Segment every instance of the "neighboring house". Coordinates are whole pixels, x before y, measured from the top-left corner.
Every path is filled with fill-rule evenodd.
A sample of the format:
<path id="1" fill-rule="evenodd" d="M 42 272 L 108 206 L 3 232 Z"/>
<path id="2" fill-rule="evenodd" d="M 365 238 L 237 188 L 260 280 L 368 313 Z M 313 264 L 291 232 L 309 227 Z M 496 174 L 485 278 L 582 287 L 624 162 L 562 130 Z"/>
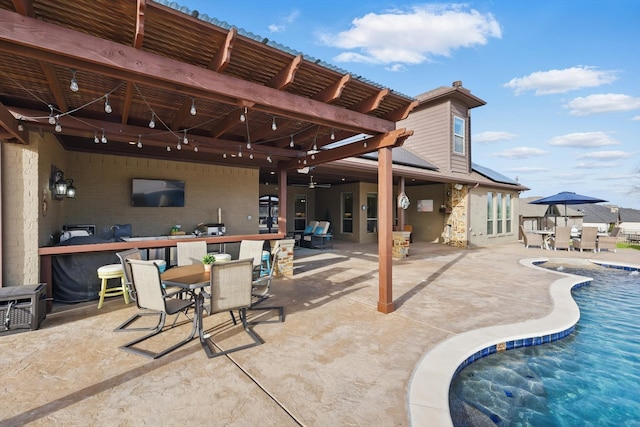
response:
<path id="1" fill-rule="evenodd" d="M 412 129 L 415 133 L 405 141 L 404 146 L 393 148 L 393 172 L 396 197 L 404 190 L 410 201 L 410 207 L 403 212 L 397 209 L 396 225 L 403 223 L 411 226 L 413 241 L 437 242 L 460 247 L 481 246 L 518 240 L 517 222 L 519 193 L 529 188 L 497 172 L 472 162 L 471 109 L 486 103 L 475 96 L 458 81 L 450 87 L 441 87 L 417 96 L 418 104 L 405 120 L 398 122 L 396 127 Z M 377 241 L 377 188 L 375 184 L 377 165 L 377 153 L 373 152 L 356 158 L 345 159 L 318 167 L 313 173 L 321 173 L 330 167 L 337 176 L 345 170 L 356 169 L 369 171 L 370 177 L 359 182 L 333 186 L 329 189 L 316 188 L 312 190 L 293 188 L 287 193 L 292 204 L 304 199 L 306 210 L 299 215 L 294 207 L 287 209 L 291 214 L 287 224 L 294 224 L 303 215 L 312 220 L 331 220 L 333 239 L 364 243 Z M 261 194 L 267 194 L 268 186 L 261 186 Z M 289 231 L 300 230 L 295 224 Z"/>
<path id="2" fill-rule="evenodd" d="M 619 221 L 619 225 L 622 229 L 622 233 L 629 235 L 629 234 L 640 235 L 640 210 L 636 209 L 622 208 L 618 208 Z"/>
<path id="3" fill-rule="evenodd" d="M 584 214 L 583 227 L 597 227 L 599 232 L 604 233 L 610 232 L 613 228 L 618 225 L 620 221 L 619 216 L 619 208 L 615 206 L 599 204 L 585 204 L 581 205 L 575 205 L 572 207 Z"/>
<path id="4" fill-rule="evenodd" d="M 556 225 L 565 226 L 565 216 L 567 219 L 567 225 L 572 227 L 581 228 L 584 214 L 573 207 L 566 206 L 566 212 L 564 205 L 544 205 L 530 204 L 530 202 L 540 199 L 541 197 L 537 196 L 535 197 L 521 198 L 519 211 L 520 215 L 519 224 L 523 226 L 526 231 L 535 230 L 553 229 Z"/>

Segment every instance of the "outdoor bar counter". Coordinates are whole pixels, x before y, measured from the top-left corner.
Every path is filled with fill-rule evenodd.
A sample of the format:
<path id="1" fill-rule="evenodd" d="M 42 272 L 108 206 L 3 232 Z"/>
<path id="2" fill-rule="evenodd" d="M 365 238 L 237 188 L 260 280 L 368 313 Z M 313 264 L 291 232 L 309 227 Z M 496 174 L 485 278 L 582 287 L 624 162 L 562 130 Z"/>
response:
<path id="1" fill-rule="evenodd" d="M 177 246 L 177 242 L 192 241 L 204 241 L 208 244 L 222 244 L 239 242 L 243 240 L 276 240 L 285 238 L 284 233 L 273 233 L 269 234 L 228 235 L 220 236 L 193 237 L 185 236 L 166 236 L 166 238 L 138 239 L 134 238 L 134 241 L 124 241 L 89 244 L 85 244 L 62 246 L 47 246 L 39 248 L 38 253 L 40 260 L 40 283 L 46 283 L 47 312 L 51 312 L 53 299 L 53 277 L 52 258 L 58 255 L 62 255 L 96 253 L 108 251 L 121 251 L 134 248 L 141 249 L 168 248 Z"/>

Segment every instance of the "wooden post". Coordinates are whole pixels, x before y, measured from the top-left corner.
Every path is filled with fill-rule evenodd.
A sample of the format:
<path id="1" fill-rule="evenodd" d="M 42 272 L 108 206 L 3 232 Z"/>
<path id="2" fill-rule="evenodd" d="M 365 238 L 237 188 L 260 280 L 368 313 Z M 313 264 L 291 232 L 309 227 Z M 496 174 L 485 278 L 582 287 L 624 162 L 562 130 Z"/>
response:
<path id="1" fill-rule="evenodd" d="M 278 232 L 286 235 L 287 231 L 287 170 L 280 170 L 278 177 Z"/>
<path id="2" fill-rule="evenodd" d="M 392 147 L 385 147 L 378 150 L 378 234 L 379 270 L 379 292 L 378 311 L 386 314 L 394 311 L 394 307 L 392 293 L 392 243 L 393 195 L 392 162 Z"/>

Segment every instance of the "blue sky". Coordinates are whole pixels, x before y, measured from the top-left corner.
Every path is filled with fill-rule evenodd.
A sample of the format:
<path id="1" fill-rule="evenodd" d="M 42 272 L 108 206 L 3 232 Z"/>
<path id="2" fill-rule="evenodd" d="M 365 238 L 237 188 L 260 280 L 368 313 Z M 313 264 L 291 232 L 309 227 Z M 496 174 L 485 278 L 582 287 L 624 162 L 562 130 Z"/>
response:
<path id="1" fill-rule="evenodd" d="M 321 2 L 253 0 L 238 2 L 183 0 L 179 4 L 276 42 L 406 95 L 414 96 L 458 80 L 475 95 L 486 101 L 487 105 L 472 110 L 472 155 L 475 162 L 517 179 L 532 190 L 522 193 L 522 197 L 551 195 L 561 191 L 571 191 L 604 199 L 623 207 L 640 208 L 640 24 L 640 0 L 558 0 L 517 1 L 501 0 L 454 3 L 327 0 Z"/>

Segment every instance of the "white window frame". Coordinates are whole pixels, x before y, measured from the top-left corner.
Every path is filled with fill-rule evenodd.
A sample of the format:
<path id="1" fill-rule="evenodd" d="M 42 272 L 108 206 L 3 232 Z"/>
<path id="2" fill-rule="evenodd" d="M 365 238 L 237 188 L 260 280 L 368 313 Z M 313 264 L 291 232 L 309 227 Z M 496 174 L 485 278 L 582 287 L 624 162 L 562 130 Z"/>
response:
<path id="1" fill-rule="evenodd" d="M 452 145 L 453 153 L 463 155 L 465 154 L 465 146 L 466 124 L 465 119 L 454 115 L 453 120 L 453 138 Z"/>

